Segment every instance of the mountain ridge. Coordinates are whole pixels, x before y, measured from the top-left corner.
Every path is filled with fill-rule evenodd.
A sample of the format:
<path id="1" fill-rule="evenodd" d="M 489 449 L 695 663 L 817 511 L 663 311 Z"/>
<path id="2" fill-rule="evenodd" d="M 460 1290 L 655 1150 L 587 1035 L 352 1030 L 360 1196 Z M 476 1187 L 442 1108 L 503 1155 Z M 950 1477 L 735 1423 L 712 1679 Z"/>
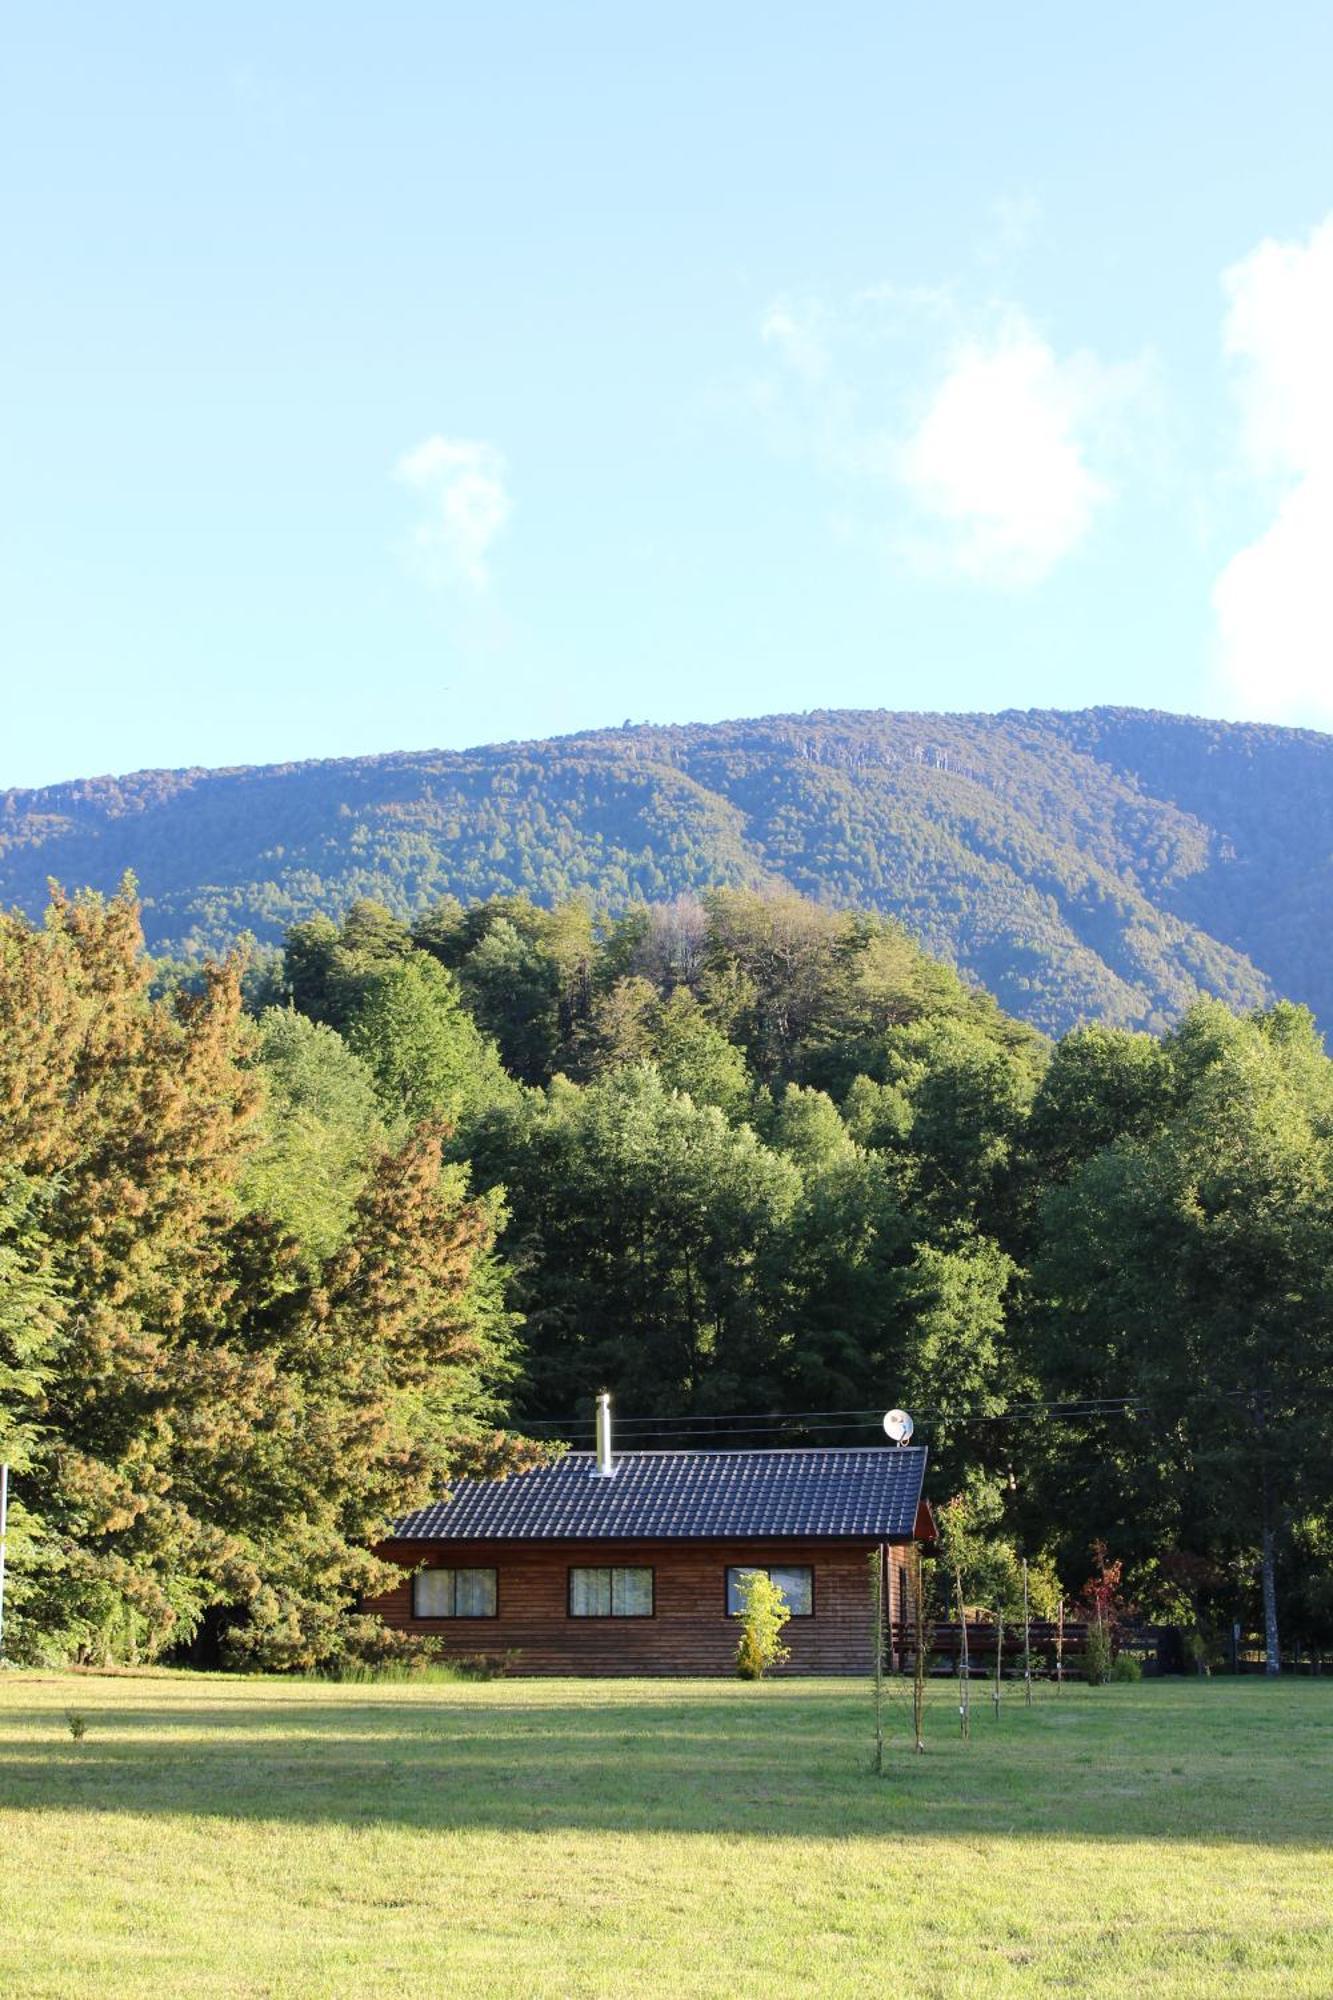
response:
<path id="1" fill-rule="evenodd" d="M 406 916 L 444 895 L 532 894 L 539 902 L 582 893 L 611 908 L 722 885 L 790 885 L 818 898 L 895 913 L 922 942 L 992 989 L 1007 1008 L 1054 1032 L 1091 1017 L 1159 1029 L 1202 991 L 1246 1007 L 1284 993 L 1333 1021 L 1333 974 L 1325 934 L 1333 897 L 1333 738 L 1312 732 L 1106 707 L 985 713 L 831 709 L 710 724 L 640 724 L 469 748 L 102 776 L 0 794 L 0 901 L 39 908 L 48 878 L 109 889 L 128 867 L 140 880 L 150 945 L 166 953 L 217 951 L 243 930 L 275 943 L 288 923 L 371 894 Z"/>

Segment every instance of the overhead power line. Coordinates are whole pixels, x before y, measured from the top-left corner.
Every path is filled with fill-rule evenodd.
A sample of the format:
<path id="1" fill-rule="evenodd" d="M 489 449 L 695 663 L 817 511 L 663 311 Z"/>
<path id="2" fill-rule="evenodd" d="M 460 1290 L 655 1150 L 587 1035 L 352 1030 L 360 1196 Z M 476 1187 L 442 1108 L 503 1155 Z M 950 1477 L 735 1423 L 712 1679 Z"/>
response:
<path id="1" fill-rule="evenodd" d="M 631 1446 L 645 1448 L 657 1444 L 724 1447 L 744 1439 L 771 1437 L 796 1441 L 801 1438 L 879 1430 L 883 1413 L 877 1405 L 874 1409 L 795 1412 L 706 1413 L 617 1419 L 615 1432 Z M 1028 1423 L 1039 1418 L 1062 1424 L 1128 1415 L 1160 1407 L 1160 1399 L 1143 1395 L 1127 1395 L 1022 1401 L 999 1410 L 957 1411 L 945 1406 L 915 1406 L 913 1414 L 924 1423 L 934 1418 L 952 1428 L 994 1424 Z M 554 1443 L 592 1435 L 593 1417 L 582 1414 L 565 1418 L 517 1419 L 513 1428 L 530 1436 L 549 1432 Z M 1211 1394 L 1215 1402 L 1247 1404 L 1254 1399 L 1246 1389 L 1216 1389 Z"/>
<path id="2" fill-rule="evenodd" d="M 742 1437 L 857 1431 L 880 1426 L 882 1411 L 772 1412 L 617 1419 L 616 1432 L 639 1441 L 647 1437 L 728 1439 Z M 1041 1415 L 1070 1420 L 1113 1415 L 1147 1407 L 1150 1400 L 1142 1395 L 1018 1403 L 1001 1410 L 961 1412 L 935 1405 L 916 1410 L 921 1419 L 938 1418 L 953 1426 L 987 1423 L 1022 1422 Z M 530 1433 L 542 1430 L 566 1434 L 591 1432 L 592 1419 L 583 1417 L 518 1420 L 516 1427 Z"/>

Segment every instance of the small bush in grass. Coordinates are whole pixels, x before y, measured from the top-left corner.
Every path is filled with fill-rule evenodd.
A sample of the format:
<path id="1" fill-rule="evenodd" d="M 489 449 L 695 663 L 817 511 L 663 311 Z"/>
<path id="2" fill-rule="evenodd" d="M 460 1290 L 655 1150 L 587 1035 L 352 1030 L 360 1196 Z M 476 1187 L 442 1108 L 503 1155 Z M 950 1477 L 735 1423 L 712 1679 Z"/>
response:
<path id="1" fill-rule="evenodd" d="M 737 1674 L 741 1679 L 758 1680 L 772 1667 L 780 1664 L 789 1657 L 789 1649 L 781 1643 L 781 1632 L 791 1615 L 783 1590 L 764 1572 L 756 1569 L 743 1579 L 740 1586 L 741 1610 L 741 1630 L 736 1657 Z"/>
<path id="2" fill-rule="evenodd" d="M 1084 1679 L 1091 1686 L 1103 1685 L 1111 1678 L 1118 1634 L 1133 1613 L 1133 1607 L 1121 1596 L 1122 1562 L 1110 1560 L 1105 1543 L 1097 1541 L 1092 1544 L 1094 1573 L 1085 1586 L 1079 1604 L 1088 1622 L 1083 1664 Z"/>
<path id="3" fill-rule="evenodd" d="M 503 1652 L 479 1653 L 461 1656 L 450 1663 L 454 1674 L 462 1681 L 489 1681 L 503 1678 L 515 1671 L 520 1657 L 518 1649 L 507 1649 Z"/>
<path id="4" fill-rule="evenodd" d="M 377 1618 L 361 1617 L 346 1621 L 337 1650 L 329 1653 L 319 1670 L 320 1677 L 350 1683 L 398 1682 L 413 1680 L 431 1673 L 440 1665 L 442 1649 L 437 1639 L 394 1630 L 383 1625 Z"/>
<path id="5" fill-rule="evenodd" d="M 1115 1682 L 1124 1683 L 1136 1683 L 1142 1681 L 1142 1667 L 1138 1659 L 1132 1655 L 1122 1652 L 1115 1657 L 1110 1670 L 1110 1679 Z"/>
<path id="6" fill-rule="evenodd" d="M 378 1651 L 370 1657 L 344 1655 L 330 1662 L 317 1677 L 347 1684 L 378 1685 L 408 1683 L 443 1684 L 499 1680 L 517 1672 L 521 1656 L 519 1648 L 447 1658 L 437 1640 L 409 1634 L 394 1634 L 395 1645 Z"/>
<path id="7" fill-rule="evenodd" d="M 1082 1663 L 1084 1681 L 1091 1686 L 1103 1686 L 1111 1677 L 1113 1660 L 1111 1637 L 1105 1626 L 1100 1624 L 1090 1624 L 1087 1630 Z"/>
<path id="8" fill-rule="evenodd" d="M 1184 1648 L 1185 1656 L 1199 1677 L 1209 1677 L 1224 1665 L 1225 1657 L 1222 1645 L 1203 1630 L 1196 1627 L 1185 1635 Z"/>

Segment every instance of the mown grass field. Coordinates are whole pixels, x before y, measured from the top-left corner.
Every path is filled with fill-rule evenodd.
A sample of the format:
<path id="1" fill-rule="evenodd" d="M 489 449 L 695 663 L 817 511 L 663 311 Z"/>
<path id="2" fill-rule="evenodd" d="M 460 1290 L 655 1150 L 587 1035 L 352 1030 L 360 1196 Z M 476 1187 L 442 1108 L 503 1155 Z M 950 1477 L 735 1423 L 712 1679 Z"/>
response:
<path id="1" fill-rule="evenodd" d="M 956 1690 L 932 1686 L 928 1755 L 908 1753 L 905 1698 L 896 1696 L 887 1776 L 869 1773 L 869 1696 L 858 1683 L 491 1683 L 354 1687 L 190 1675 L 67 1676 L 0 1676 L 0 1992 L 21 1996 L 563 1996 L 1030 1995 L 1276 1996 L 1328 2000 L 1333 1987 L 1333 1683 L 1214 1682 L 1040 1691 L 1031 1713 L 1011 1686 L 998 1723 L 978 1688 L 970 1749 L 957 1740 Z M 65 1712 L 86 1717 L 87 1736 L 73 1740 Z"/>

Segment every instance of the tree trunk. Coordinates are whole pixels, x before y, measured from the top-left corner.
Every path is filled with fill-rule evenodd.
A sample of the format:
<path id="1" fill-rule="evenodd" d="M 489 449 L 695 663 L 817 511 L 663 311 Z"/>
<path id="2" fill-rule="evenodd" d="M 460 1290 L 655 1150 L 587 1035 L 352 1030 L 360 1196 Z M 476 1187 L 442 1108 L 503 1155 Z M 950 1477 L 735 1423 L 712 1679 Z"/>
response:
<path id="1" fill-rule="evenodd" d="M 1261 1568 L 1265 1635 L 1265 1673 L 1271 1677 L 1280 1674 L 1280 1650 L 1275 1571 L 1275 1538 L 1266 1490 L 1263 1527 Z"/>
<path id="2" fill-rule="evenodd" d="M 1255 1396 L 1251 1416 L 1259 1438 L 1262 1468 L 1261 1500 L 1262 1511 L 1261 1574 L 1265 1636 L 1265 1674 L 1272 1677 L 1280 1674 L 1280 1647 L 1276 1587 L 1276 1543 L 1271 1465 L 1266 1451 L 1267 1410 L 1263 1396 Z"/>

